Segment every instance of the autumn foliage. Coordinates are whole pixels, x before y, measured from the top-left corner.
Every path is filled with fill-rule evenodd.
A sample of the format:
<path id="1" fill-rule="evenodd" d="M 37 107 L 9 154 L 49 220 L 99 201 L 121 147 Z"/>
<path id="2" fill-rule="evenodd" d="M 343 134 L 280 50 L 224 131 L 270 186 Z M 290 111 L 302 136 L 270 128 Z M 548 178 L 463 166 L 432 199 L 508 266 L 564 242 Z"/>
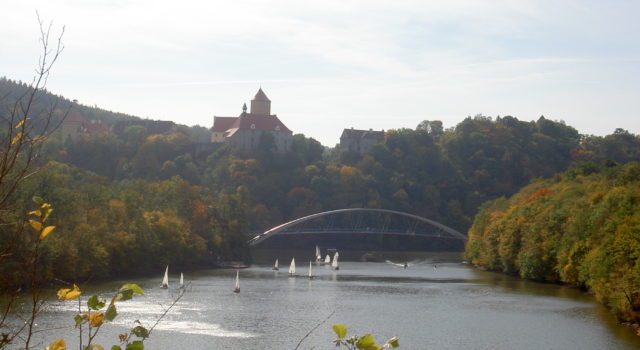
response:
<path id="1" fill-rule="evenodd" d="M 535 181 L 507 200 L 502 198 L 484 205 L 469 231 L 469 240 L 466 247 L 466 258 L 476 265 L 495 270 L 518 274 L 524 278 L 542 281 L 565 283 L 593 292 L 597 300 L 610 307 L 621 320 L 639 322 L 640 318 L 640 163 L 630 163 L 626 165 L 594 170 L 593 166 L 585 166 L 572 169 L 551 179 Z"/>

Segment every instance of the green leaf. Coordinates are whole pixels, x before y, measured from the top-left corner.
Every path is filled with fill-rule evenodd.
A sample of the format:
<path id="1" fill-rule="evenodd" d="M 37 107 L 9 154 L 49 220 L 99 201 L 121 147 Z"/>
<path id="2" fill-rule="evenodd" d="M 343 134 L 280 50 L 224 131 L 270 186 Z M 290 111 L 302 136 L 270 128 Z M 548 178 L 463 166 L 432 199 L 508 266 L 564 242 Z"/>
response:
<path id="1" fill-rule="evenodd" d="M 365 349 L 367 350 L 372 349 L 376 349 L 377 346 L 373 337 L 371 334 L 366 334 L 360 338 L 356 344 L 357 349 Z"/>
<path id="2" fill-rule="evenodd" d="M 82 324 L 82 323 L 88 319 L 89 318 L 85 315 L 87 314 L 77 314 L 74 318 L 74 319 L 76 326 L 78 326 Z"/>
<path id="3" fill-rule="evenodd" d="M 120 301 L 121 300 L 123 301 L 132 299 L 133 295 L 133 290 L 129 288 L 121 288 L 118 293 L 116 299 L 116 300 Z"/>
<path id="4" fill-rule="evenodd" d="M 394 337 L 390 339 L 385 343 L 387 344 L 392 348 L 398 348 L 399 346 L 399 339 L 398 337 Z"/>
<path id="5" fill-rule="evenodd" d="M 132 329 L 132 333 L 138 337 L 141 338 L 145 339 L 149 337 L 149 333 L 147 329 L 141 326 L 137 326 Z"/>
<path id="6" fill-rule="evenodd" d="M 123 289 L 130 289 L 135 293 L 140 295 L 144 295 L 144 290 L 136 284 L 125 284 L 121 287 L 121 291 Z"/>
<path id="7" fill-rule="evenodd" d="M 87 306 L 93 310 L 98 310 L 102 309 L 105 305 L 105 300 L 99 300 L 98 296 L 97 295 L 93 295 L 87 302 Z"/>
<path id="8" fill-rule="evenodd" d="M 35 202 L 36 204 L 40 204 L 44 201 L 43 200 L 42 198 L 38 196 L 33 196 L 35 197 L 32 197 L 33 202 Z"/>
<path id="9" fill-rule="evenodd" d="M 115 345 L 111 347 L 111 350 L 121 350 L 121 347 L 117 345 Z"/>
<path id="10" fill-rule="evenodd" d="M 117 315 L 115 304 L 112 302 L 107 309 L 105 314 L 105 318 L 109 321 L 112 321 Z"/>
<path id="11" fill-rule="evenodd" d="M 339 338 L 341 339 L 345 337 L 347 333 L 347 327 L 343 324 L 335 324 L 337 325 L 333 325 L 332 328 Z"/>
<path id="12" fill-rule="evenodd" d="M 126 350 L 142 350 L 144 349 L 144 345 L 142 341 L 135 341 L 126 345 Z"/>

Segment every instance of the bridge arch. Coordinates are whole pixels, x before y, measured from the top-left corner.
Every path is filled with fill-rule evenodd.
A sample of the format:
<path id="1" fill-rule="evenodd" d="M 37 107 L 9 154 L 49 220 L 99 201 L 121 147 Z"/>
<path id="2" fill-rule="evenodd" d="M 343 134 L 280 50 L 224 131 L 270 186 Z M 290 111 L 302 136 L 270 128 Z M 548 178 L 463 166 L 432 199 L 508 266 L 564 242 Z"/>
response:
<path id="1" fill-rule="evenodd" d="M 286 234 L 309 233 L 321 233 L 329 231 L 334 232 L 336 229 L 328 230 L 302 231 L 291 230 L 296 226 L 319 218 L 346 213 L 372 213 L 389 214 L 408 219 L 413 220 L 418 223 L 423 223 L 434 229 L 432 231 L 424 232 L 417 232 L 414 230 L 393 230 L 386 228 L 369 228 L 365 231 L 361 230 L 348 230 L 348 233 L 368 233 L 394 235 L 445 238 L 467 241 L 467 236 L 452 228 L 427 218 L 403 212 L 386 209 L 362 208 L 348 208 L 322 212 L 298 218 L 269 229 L 250 240 L 250 244 L 254 246 L 273 236 Z"/>

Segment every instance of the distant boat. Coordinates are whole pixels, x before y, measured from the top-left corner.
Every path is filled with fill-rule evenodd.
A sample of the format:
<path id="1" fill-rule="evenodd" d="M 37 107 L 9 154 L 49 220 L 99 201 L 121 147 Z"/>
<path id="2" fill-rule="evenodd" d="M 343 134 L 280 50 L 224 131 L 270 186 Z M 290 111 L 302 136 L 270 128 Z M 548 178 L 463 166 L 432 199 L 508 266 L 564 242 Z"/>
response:
<path id="1" fill-rule="evenodd" d="M 236 293 L 240 293 L 240 289 L 239 274 L 239 270 L 235 271 L 237 272 L 235 282 L 235 287 L 233 292 Z"/>
<path id="2" fill-rule="evenodd" d="M 278 258 L 277 260 L 276 258 L 275 263 L 272 269 L 272 270 L 276 270 L 275 271 L 279 270 L 278 265 Z"/>
<path id="3" fill-rule="evenodd" d="M 318 262 L 322 262 L 322 258 L 320 249 L 318 245 L 315 246 L 315 251 L 316 261 Z"/>
<path id="4" fill-rule="evenodd" d="M 291 276 L 295 275 L 296 270 L 295 269 L 295 258 L 292 258 L 292 260 L 289 269 L 288 274 L 289 272 L 289 276 Z"/>
<path id="5" fill-rule="evenodd" d="M 399 263 L 395 263 L 395 262 L 389 260 L 385 260 L 386 263 L 392 265 L 396 267 L 404 268 L 405 269 L 412 265 L 407 262 L 403 263 L 404 264 Z"/>
<path id="6" fill-rule="evenodd" d="M 331 262 L 331 258 L 329 254 L 326 254 L 324 261 L 324 264 L 329 265 Z"/>
<path id="7" fill-rule="evenodd" d="M 315 276 L 312 275 L 312 263 L 310 260 L 309 266 L 309 270 L 308 275 L 309 279 L 313 279 Z"/>
<path id="8" fill-rule="evenodd" d="M 184 281 L 183 274 L 182 272 L 180 276 L 179 287 L 180 289 L 184 288 Z"/>
<path id="9" fill-rule="evenodd" d="M 332 269 L 337 270 L 339 270 L 338 260 L 339 254 L 340 253 L 336 252 L 331 263 L 331 265 Z"/>
<path id="10" fill-rule="evenodd" d="M 167 289 L 169 288 L 168 275 L 168 265 L 167 265 L 164 276 L 162 281 L 161 288 L 163 289 Z"/>

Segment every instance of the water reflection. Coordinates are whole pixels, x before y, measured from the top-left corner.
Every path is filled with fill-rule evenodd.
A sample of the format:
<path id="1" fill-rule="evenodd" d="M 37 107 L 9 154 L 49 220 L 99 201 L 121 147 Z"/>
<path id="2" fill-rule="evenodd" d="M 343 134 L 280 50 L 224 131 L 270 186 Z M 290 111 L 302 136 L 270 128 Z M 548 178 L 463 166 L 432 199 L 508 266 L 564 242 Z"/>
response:
<path id="1" fill-rule="evenodd" d="M 380 340 L 398 335 L 404 349 L 640 349 L 640 340 L 630 329 L 616 324 L 612 316 L 584 293 L 567 287 L 523 281 L 509 276 L 476 270 L 461 263 L 459 255 L 403 255 L 384 257 L 392 261 L 412 262 L 407 269 L 385 262 L 350 262 L 348 253 L 341 253 L 341 269 L 335 272 L 326 266 L 314 266 L 314 280 L 304 274 L 290 278 L 285 271 L 271 271 L 275 257 L 265 253 L 264 264 L 241 270 L 242 293 L 232 293 L 235 270 L 213 270 L 191 273 L 184 276 L 189 280 L 188 293 L 157 327 L 147 345 L 151 349 L 183 348 L 188 349 L 292 349 L 309 330 L 335 311 L 330 320 L 310 335 L 304 342 L 302 348 L 329 349 L 334 336 L 330 324 L 345 323 L 353 331 L 361 334 L 371 332 Z M 146 292 L 145 296 L 121 304 L 116 322 L 105 328 L 98 341 L 103 345 L 116 344 L 117 334 L 126 331 L 137 319 L 149 327 L 177 294 L 177 289 L 163 290 L 158 288 L 159 278 L 139 280 Z M 75 334 L 71 323 L 77 304 L 54 301 L 43 317 L 43 328 L 68 319 L 70 326 L 68 330 L 40 333 L 43 343 L 63 336 L 71 341 Z M 85 288 L 109 296 L 122 281 Z M 279 252 L 279 260 L 284 261 L 294 256 L 301 261 L 309 261 L 304 252 Z"/>

